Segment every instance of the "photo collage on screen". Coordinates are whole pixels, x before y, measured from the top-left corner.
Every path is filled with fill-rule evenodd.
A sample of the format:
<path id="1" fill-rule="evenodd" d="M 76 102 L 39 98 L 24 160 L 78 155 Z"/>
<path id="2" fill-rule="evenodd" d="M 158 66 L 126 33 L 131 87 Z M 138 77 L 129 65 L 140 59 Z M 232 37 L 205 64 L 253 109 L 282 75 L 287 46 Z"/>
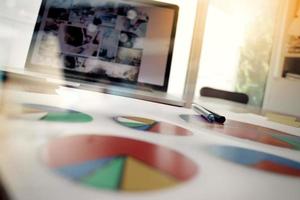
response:
<path id="1" fill-rule="evenodd" d="M 43 15 L 39 32 L 38 53 L 40 57 L 50 58 L 55 54 L 61 61 L 61 65 L 66 69 L 83 73 L 122 79 L 136 82 L 138 77 L 139 69 L 141 65 L 143 53 L 143 42 L 145 39 L 149 20 L 149 16 L 143 11 L 143 7 L 112 1 L 101 2 L 96 3 L 92 0 L 79 1 L 73 0 L 53 0 L 47 5 Z"/>

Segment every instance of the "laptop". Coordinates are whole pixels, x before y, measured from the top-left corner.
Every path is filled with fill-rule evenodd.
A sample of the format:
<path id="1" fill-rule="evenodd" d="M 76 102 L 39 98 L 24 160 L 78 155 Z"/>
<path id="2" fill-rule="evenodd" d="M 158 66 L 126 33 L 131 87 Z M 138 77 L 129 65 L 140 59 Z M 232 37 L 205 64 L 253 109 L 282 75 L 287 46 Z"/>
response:
<path id="1" fill-rule="evenodd" d="M 167 92 L 169 78 L 172 62 L 173 49 L 176 32 L 176 27 L 179 9 L 177 5 L 169 4 L 156 1 L 116 0 L 42 0 L 42 2 L 31 42 L 29 51 L 26 62 L 26 70 L 34 72 L 42 73 L 49 77 L 56 76 L 63 79 L 74 82 L 79 82 L 92 85 L 103 84 L 137 88 L 150 88 L 157 91 Z"/>

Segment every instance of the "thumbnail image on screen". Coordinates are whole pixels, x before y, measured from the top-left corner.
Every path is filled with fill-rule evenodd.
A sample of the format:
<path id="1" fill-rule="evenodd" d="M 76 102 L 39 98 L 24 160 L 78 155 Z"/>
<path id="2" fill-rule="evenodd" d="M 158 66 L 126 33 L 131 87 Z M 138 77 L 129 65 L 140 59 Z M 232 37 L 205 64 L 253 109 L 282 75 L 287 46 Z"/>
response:
<path id="1" fill-rule="evenodd" d="M 172 54 L 178 11 L 178 7 L 174 5 L 150 1 L 116 0 L 43 0 L 40 10 L 26 64 L 27 68 L 40 71 L 59 69 L 63 70 L 64 74 L 68 76 L 87 79 L 92 79 L 95 81 L 108 80 L 113 83 L 116 82 L 122 82 L 134 84 L 150 85 L 162 90 L 166 90 L 171 66 Z"/>

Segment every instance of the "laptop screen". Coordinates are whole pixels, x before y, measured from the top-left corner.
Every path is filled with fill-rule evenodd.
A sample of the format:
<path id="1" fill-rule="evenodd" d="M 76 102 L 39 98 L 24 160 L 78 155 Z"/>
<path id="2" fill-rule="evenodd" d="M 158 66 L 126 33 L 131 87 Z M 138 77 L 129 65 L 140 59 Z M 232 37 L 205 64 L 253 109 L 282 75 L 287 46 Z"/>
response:
<path id="1" fill-rule="evenodd" d="M 166 91 L 170 72 L 178 12 L 179 8 L 175 5 L 163 3 L 155 1 L 113 0 L 43 0 L 37 20 L 26 63 L 26 68 L 32 71 L 37 71 L 45 73 L 51 73 L 57 70 L 61 70 L 65 77 L 75 80 L 84 80 L 90 82 L 101 82 L 113 84 L 125 83 L 125 85 L 143 85 L 150 86 L 156 89 Z"/>

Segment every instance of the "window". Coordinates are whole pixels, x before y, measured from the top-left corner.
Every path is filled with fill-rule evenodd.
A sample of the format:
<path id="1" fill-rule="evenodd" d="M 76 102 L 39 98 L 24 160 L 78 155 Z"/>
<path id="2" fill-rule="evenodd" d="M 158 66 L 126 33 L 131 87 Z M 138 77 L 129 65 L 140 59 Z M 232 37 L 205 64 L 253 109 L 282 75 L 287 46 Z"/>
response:
<path id="1" fill-rule="evenodd" d="M 250 98 L 250 104 L 257 106 L 262 106 L 267 77 L 270 66 L 270 60 L 277 14 L 280 0 L 221 0 L 211 0 L 209 5 L 206 26 L 198 79 L 196 91 L 200 90 L 201 87 L 207 86 L 225 90 L 242 92 L 248 94 Z M 199 92 L 195 93 L 199 96 Z"/>

